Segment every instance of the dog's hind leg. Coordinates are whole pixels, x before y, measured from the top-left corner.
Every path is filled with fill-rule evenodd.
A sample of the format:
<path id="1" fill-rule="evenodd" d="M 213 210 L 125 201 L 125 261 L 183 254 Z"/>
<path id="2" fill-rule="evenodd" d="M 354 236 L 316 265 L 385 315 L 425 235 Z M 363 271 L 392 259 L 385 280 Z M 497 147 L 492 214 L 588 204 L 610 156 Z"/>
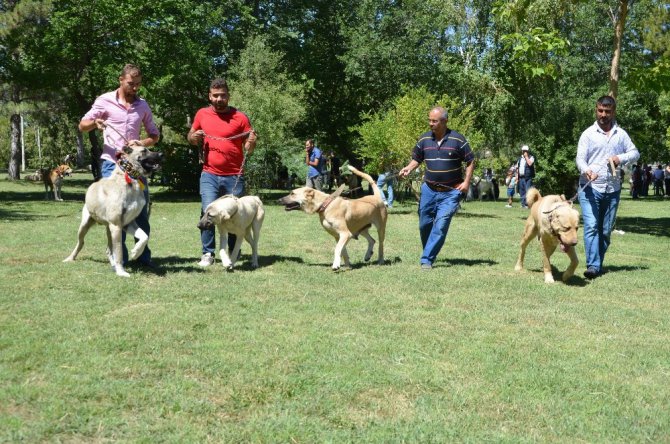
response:
<path id="1" fill-rule="evenodd" d="M 89 230 L 95 223 L 89 212 L 84 205 L 82 212 L 82 220 L 80 226 L 78 230 L 78 240 L 76 245 L 72 253 L 62 262 L 69 262 L 74 261 L 84 245 L 84 240 L 86 235 Z"/>
<path id="2" fill-rule="evenodd" d="M 261 230 L 257 229 L 252 225 L 252 227 L 248 229 L 245 234 L 245 240 L 250 244 L 252 251 L 252 260 L 251 262 L 252 268 L 258 268 L 258 237 Z"/>
<path id="3" fill-rule="evenodd" d="M 363 236 L 368 242 L 368 247 L 364 257 L 364 261 L 367 262 L 369 261 L 373 254 L 375 241 L 369 233 L 369 229 L 363 229 L 359 234 Z"/>
<path id="4" fill-rule="evenodd" d="M 386 222 L 384 218 L 380 223 L 376 224 L 377 231 L 379 244 L 378 247 L 378 265 L 384 265 L 384 252 L 385 230 L 385 224 Z"/>
<path id="5" fill-rule="evenodd" d="M 129 234 L 133 236 L 137 239 L 135 245 L 131 251 L 129 256 L 131 260 L 135 260 L 142 254 L 148 243 L 149 238 L 145 231 L 140 228 L 134 220 L 124 230 Z"/>
<path id="6" fill-rule="evenodd" d="M 521 240 L 520 249 L 519 255 L 515 267 L 515 271 L 522 271 L 525 257 L 525 253 L 527 246 L 530 242 L 536 235 L 536 226 L 534 221 L 531 215 L 527 221 L 525 227 L 524 233 Z"/>
<path id="7" fill-rule="evenodd" d="M 258 244 L 259 240 L 260 232 L 264 219 L 264 211 L 261 206 L 257 211 L 256 215 L 251 225 L 251 230 L 248 229 L 245 238 L 251 246 L 252 250 L 252 268 L 259 268 L 258 259 Z"/>

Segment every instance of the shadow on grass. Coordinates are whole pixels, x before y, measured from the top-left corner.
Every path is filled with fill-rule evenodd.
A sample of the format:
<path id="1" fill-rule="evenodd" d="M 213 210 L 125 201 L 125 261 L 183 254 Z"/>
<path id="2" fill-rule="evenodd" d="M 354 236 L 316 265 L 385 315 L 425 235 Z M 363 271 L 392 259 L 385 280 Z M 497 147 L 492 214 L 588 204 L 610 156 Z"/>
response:
<path id="1" fill-rule="evenodd" d="M 347 267 L 343 265 L 337 272 L 343 272 L 349 270 L 354 270 L 366 268 L 372 266 L 378 266 L 377 261 L 374 255 L 371 260 L 367 261 L 367 262 L 361 259 L 356 261 L 354 257 L 350 257 L 351 262 L 351 266 Z M 383 266 L 388 266 L 400 263 L 403 261 L 400 257 L 396 256 L 396 257 L 391 259 L 385 258 Z M 309 264 L 309 266 L 325 268 L 325 267 L 330 268 L 332 267 L 332 261 L 327 263 L 315 263 Z M 301 264 L 303 262 L 301 258 L 300 260 Z"/>
<path id="2" fill-rule="evenodd" d="M 638 234 L 648 234 L 655 236 L 670 237 L 670 217 L 654 218 L 632 217 L 617 217 L 615 227 L 615 229 Z"/>
<path id="3" fill-rule="evenodd" d="M 450 266 L 468 266 L 485 265 L 491 266 L 499 264 L 496 261 L 481 259 L 453 258 L 449 258 L 445 259 L 436 261 L 437 264 L 444 263 Z"/>

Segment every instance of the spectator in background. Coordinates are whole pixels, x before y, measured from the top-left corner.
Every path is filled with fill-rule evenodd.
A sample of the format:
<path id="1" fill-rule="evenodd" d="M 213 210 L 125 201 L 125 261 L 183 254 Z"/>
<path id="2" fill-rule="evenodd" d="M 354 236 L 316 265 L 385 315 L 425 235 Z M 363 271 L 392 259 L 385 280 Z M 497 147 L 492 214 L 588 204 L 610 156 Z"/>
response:
<path id="1" fill-rule="evenodd" d="M 528 208 L 526 200 L 526 193 L 533 185 L 532 180 L 535 176 L 535 157 L 531 154 L 527 145 L 523 145 L 521 148 L 521 156 L 517 162 L 517 181 L 519 189 L 519 193 L 521 198 L 521 208 Z"/>
<path id="2" fill-rule="evenodd" d="M 631 194 L 633 199 L 639 199 L 642 183 L 642 173 L 640 168 L 637 164 L 633 166 L 631 174 Z"/>
<path id="3" fill-rule="evenodd" d="M 665 195 L 666 197 L 670 197 L 670 163 L 668 163 L 664 171 L 665 191 Z"/>
<path id="4" fill-rule="evenodd" d="M 656 169 L 653 171 L 654 187 L 654 196 L 663 196 L 664 192 L 664 172 L 661 164 L 658 164 Z"/>
<path id="5" fill-rule="evenodd" d="M 320 191 L 322 190 L 323 183 L 322 178 L 323 163 L 323 158 L 321 150 L 315 146 L 315 143 L 313 139 L 308 139 L 305 144 L 306 162 L 308 168 L 306 184 L 307 187 L 316 189 Z"/>
<path id="6" fill-rule="evenodd" d="M 508 171 L 505 181 L 505 183 L 507 186 L 507 196 L 508 200 L 506 208 L 512 208 L 513 198 L 515 193 L 516 185 L 516 167 L 512 166 Z"/>

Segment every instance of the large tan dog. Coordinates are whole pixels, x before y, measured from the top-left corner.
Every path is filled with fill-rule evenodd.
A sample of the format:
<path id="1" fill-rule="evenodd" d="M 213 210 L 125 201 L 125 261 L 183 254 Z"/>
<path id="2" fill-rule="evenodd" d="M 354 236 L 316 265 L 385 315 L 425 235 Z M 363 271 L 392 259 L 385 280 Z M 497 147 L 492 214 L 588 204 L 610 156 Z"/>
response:
<path id="1" fill-rule="evenodd" d="M 45 188 L 46 200 L 49 200 L 50 193 L 54 195 L 54 201 L 62 201 L 61 193 L 63 177 L 72 175 L 72 170 L 70 166 L 66 164 L 62 164 L 50 170 L 48 169 L 41 169 L 40 172 Z"/>
<path id="2" fill-rule="evenodd" d="M 527 245 L 535 236 L 539 237 L 544 269 L 545 283 L 554 283 L 552 272 L 550 259 L 557 246 L 570 257 L 570 264 L 563 274 L 562 279 L 565 283 L 573 274 L 579 262 L 574 248 L 578 241 L 579 214 L 572 206 L 572 202 L 566 200 L 564 196 L 552 195 L 542 197 L 536 188 L 532 188 L 528 191 L 526 199 L 531 212 L 525 224 L 525 228 L 521 243 L 519 256 L 515 268 L 516 272 L 522 270 Z"/>
<path id="3" fill-rule="evenodd" d="M 226 195 L 208 205 L 198 225 L 199 229 L 209 229 L 214 226 L 218 227 L 220 242 L 220 255 L 222 263 L 228 270 L 232 270 L 238 258 L 243 238 L 252 246 L 252 268 L 258 268 L 258 241 L 264 218 L 264 208 L 260 198 L 252 196 L 237 197 Z M 228 253 L 228 233 L 236 235 L 236 241 L 232 251 Z"/>
<path id="4" fill-rule="evenodd" d="M 124 148 L 118 163 L 111 175 L 92 184 L 87 190 L 81 223 L 78 232 L 78 242 L 72 253 L 63 262 L 74 261 L 84 245 L 84 239 L 89 229 L 96 223 L 106 226 L 108 244 L 107 253 L 109 261 L 118 276 L 129 277 L 128 273 L 124 270 L 122 262 L 122 231 L 125 227 L 126 232 L 137 238 L 137 242 L 129 255 L 132 260 L 140 256 L 148 242 L 148 235 L 134 222 L 146 203 L 144 192 L 144 186 L 138 178 L 149 174 L 159 168 L 163 154 L 151 151 L 144 147 L 138 146 Z"/>
<path id="5" fill-rule="evenodd" d="M 362 235 L 368 240 L 368 247 L 364 260 L 369 261 L 372 255 L 375 241 L 368 232 L 371 225 L 376 227 L 378 234 L 378 264 L 384 264 L 383 249 L 387 216 L 387 211 L 375 181 L 368 175 L 348 165 L 349 170 L 356 175 L 369 182 L 373 188 L 374 194 L 357 199 L 346 199 L 338 196 L 333 199 L 327 194 L 311 188 L 302 187 L 294 190 L 288 195 L 278 200 L 288 211 L 300 209 L 308 214 L 318 213 L 322 226 L 337 240 L 332 267 L 333 270 L 339 270 L 343 258 L 345 266 L 349 267 L 350 263 L 346 245 L 352 237 L 357 238 L 358 233 Z"/>

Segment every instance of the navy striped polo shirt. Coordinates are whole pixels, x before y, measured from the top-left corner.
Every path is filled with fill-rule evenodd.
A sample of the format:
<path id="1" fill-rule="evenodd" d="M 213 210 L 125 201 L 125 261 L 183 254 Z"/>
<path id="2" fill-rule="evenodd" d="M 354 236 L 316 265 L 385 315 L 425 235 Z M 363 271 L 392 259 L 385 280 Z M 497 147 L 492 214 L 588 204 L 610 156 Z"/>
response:
<path id="1" fill-rule="evenodd" d="M 432 131 L 428 131 L 421 136 L 413 150 L 412 158 L 419 163 L 424 162 L 426 168 L 424 181 L 431 184 L 445 185 L 451 187 L 458 186 L 463 180 L 463 170 L 462 166 L 463 162 L 468 163 L 474 160 L 474 155 L 471 150 L 469 144 L 463 135 L 448 128 L 444 137 L 440 142 L 436 140 Z"/>

